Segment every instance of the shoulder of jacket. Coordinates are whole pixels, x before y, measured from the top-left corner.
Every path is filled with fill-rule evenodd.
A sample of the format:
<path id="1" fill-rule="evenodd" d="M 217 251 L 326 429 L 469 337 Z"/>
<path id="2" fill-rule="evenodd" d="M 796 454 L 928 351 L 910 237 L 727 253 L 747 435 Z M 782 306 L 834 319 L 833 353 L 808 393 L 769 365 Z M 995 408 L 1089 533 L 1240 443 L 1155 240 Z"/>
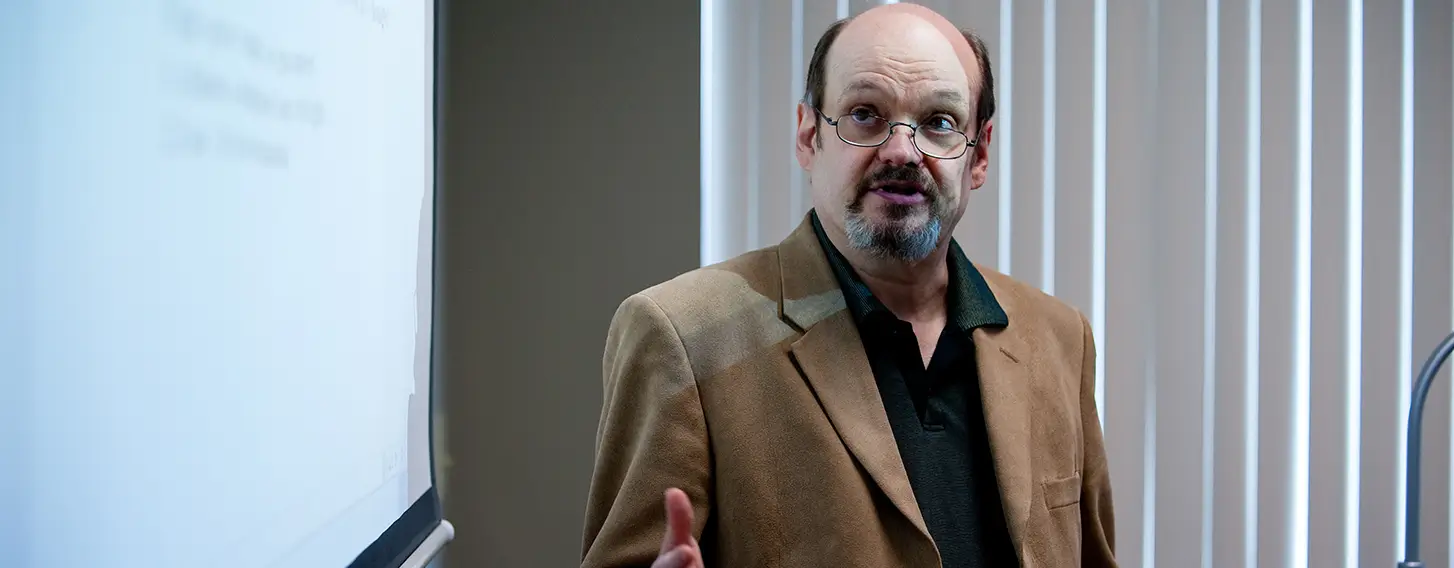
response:
<path id="1" fill-rule="evenodd" d="M 988 267 L 975 264 L 1008 316 L 1011 326 L 1019 327 L 1027 334 L 1038 336 L 1050 335 L 1059 342 L 1078 346 L 1082 341 L 1088 322 L 1087 316 L 1079 309 L 1062 299 L 1052 295 L 1037 287 Z"/>
<path id="2" fill-rule="evenodd" d="M 647 303 L 660 312 L 685 351 L 695 375 L 700 378 L 714 375 L 750 354 L 790 337 L 795 332 L 780 317 L 781 279 L 778 257 L 775 246 L 742 254 L 722 262 L 692 270 L 634 294 L 623 303 L 623 309 L 635 304 L 639 310 Z"/>

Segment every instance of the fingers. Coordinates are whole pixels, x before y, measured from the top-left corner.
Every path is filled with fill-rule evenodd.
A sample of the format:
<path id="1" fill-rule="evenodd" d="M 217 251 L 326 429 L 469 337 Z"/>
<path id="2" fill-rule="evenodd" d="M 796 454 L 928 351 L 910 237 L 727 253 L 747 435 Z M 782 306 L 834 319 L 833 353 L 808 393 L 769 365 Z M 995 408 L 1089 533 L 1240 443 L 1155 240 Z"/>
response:
<path id="1" fill-rule="evenodd" d="M 674 548 L 662 555 L 652 564 L 651 568 L 703 568 L 704 564 L 697 549 L 687 545 L 683 545 Z"/>
<path id="2" fill-rule="evenodd" d="M 700 551 L 693 536 L 693 527 L 694 513 L 688 496 L 681 490 L 673 488 L 667 491 L 664 498 L 667 520 L 667 528 L 657 560 L 652 564 L 652 568 L 703 568 L 703 563 Z"/>
<path id="3" fill-rule="evenodd" d="M 666 492 L 665 499 L 667 518 L 667 537 L 669 544 L 664 543 L 664 547 L 674 547 L 679 545 L 690 544 L 692 540 L 694 513 L 689 499 L 684 492 L 673 487 Z"/>

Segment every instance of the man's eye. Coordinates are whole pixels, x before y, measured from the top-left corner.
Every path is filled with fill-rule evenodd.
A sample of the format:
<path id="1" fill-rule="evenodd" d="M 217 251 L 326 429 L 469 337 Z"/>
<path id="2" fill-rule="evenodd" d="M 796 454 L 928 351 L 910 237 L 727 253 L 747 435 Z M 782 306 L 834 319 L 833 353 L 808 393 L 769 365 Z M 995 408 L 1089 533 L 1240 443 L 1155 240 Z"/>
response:
<path id="1" fill-rule="evenodd" d="M 944 130 L 946 131 L 955 129 L 955 124 L 953 120 L 944 116 L 936 116 L 923 123 L 926 127 L 938 130 Z"/>
<path id="2" fill-rule="evenodd" d="M 851 111 L 850 116 L 855 121 L 862 124 L 866 124 L 877 120 L 877 115 L 868 109 L 858 108 Z"/>

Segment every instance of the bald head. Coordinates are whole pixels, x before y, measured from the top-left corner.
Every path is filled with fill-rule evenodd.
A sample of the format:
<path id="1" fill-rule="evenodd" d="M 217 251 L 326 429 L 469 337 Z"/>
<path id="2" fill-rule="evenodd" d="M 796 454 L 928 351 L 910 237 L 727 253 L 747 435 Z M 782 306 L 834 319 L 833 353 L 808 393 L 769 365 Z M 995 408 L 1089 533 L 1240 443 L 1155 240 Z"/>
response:
<path id="1" fill-rule="evenodd" d="M 973 104 L 976 124 L 982 125 L 992 119 L 996 110 L 994 91 L 994 75 L 985 42 L 975 34 L 957 28 L 941 15 L 926 7 L 911 3 L 898 3 L 877 6 L 852 18 L 841 20 L 831 25 L 818 40 L 808 65 L 803 102 L 814 108 L 823 108 L 830 51 L 835 52 L 840 38 L 849 27 L 866 28 L 870 30 L 910 25 L 917 23 L 930 25 L 937 34 L 952 46 L 956 57 L 969 80 L 974 97 Z M 901 16 L 913 18 L 906 20 Z"/>
<path id="2" fill-rule="evenodd" d="M 858 44 L 863 43 L 881 48 L 895 46 L 908 50 L 914 48 L 940 50 L 947 48 L 959 65 L 971 89 L 979 88 L 980 63 L 969 37 L 941 15 L 922 5 L 911 3 L 897 3 L 876 6 L 849 20 L 842 34 L 844 44 Z"/>

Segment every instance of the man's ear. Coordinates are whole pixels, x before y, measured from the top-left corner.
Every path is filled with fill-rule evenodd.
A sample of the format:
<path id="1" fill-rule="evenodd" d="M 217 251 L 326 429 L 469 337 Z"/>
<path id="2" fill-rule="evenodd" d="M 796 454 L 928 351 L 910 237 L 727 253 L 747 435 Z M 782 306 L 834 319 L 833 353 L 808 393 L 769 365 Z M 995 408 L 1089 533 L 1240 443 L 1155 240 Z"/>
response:
<path id="1" fill-rule="evenodd" d="M 795 153 L 798 161 L 803 170 L 811 172 L 818 148 L 817 142 L 818 130 L 818 117 L 816 111 L 805 103 L 801 102 L 797 106 L 797 128 L 795 138 Z"/>
<path id="2" fill-rule="evenodd" d="M 986 182 L 989 163 L 989 149 L 994 123 L 988 120 L 981 129 L 976 145 L 971 148 L 968 154 L 970 161 L 970 190 L 978 189 Z"/>

